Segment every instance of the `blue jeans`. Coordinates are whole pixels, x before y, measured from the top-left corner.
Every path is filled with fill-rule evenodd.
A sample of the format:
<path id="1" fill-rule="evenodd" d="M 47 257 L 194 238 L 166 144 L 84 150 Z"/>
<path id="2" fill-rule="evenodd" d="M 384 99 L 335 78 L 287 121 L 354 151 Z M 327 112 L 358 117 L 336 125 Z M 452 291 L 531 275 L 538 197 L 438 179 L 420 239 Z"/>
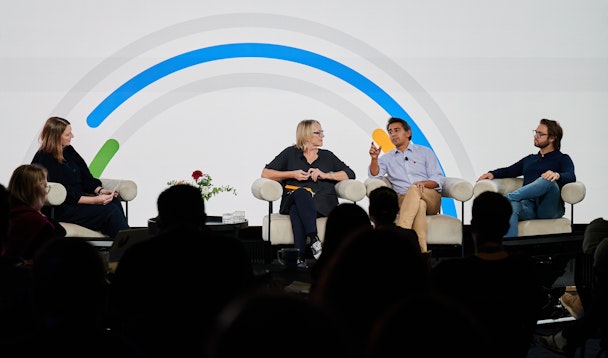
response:
<path id="1" fill-rule="evenodd" d="M 511 201 L 513 212 L 510 219 L 510 228 L 504 237 L 518 237 L 518 221 L 537 219 L 553 219 L 562 217 L 565 212 L 564 203 L 561 198 L 561 191 L 557 183 L 539 177 L 538 179 L 504 196 Z"/>

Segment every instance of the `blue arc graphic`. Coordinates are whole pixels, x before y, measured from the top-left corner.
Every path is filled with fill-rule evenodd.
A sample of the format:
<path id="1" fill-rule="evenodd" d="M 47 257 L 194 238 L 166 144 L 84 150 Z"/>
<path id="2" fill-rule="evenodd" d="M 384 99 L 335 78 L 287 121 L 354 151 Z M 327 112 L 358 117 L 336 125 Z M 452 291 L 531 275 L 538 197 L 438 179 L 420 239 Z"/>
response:
<path id="1" fill-rule="evenodd" d="M 414 136 L 420 144 L 432 147 L 410 116 L 392 97 L 376 84 L 356 71 L 336 61 L 321 55 L 308 51 L 283 45 L 260 43 L 233 43 L 213 46 L 199 49 L 184 53 L 168 59 L 149 68 L 129 80 L 104 99 L 87 117 L 87 123 L 90 127 L 95 128 L 102 124 L 109 115 L 131 97 L 152 83 L 170 74 L 189 67 L 211 61 L 235 58 L 270 58 L 298 63 L 321 70 L 342 80 L 356 88 L 375 102 L 391 116 L 405 119 L 410 125 Z M 442 208 L 445 215 L 457 216 L 453 200 L 444 200 Z"/>

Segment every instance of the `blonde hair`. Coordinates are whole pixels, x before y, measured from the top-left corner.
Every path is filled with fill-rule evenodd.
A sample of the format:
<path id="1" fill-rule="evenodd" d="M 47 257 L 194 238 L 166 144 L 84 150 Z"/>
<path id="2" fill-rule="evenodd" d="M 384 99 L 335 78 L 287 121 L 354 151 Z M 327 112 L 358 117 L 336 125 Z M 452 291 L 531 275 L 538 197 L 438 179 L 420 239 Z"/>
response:
<path id="1" fill-rule="evenodd" d="M 45 194 L 47 188 L 43 186 L 47 179 L 47 172 L 46 168 L 39 164 L 25 164 L 18 167 L 14 170 L 8 184 L 8 190 L 12 200 L 16 200 L 30 206 L 34 206 L 41 196 Z"/>
<path id="2" fill-rule="evenodd" d="M 316 124 L 320 124 L 317 120 L 311 119 L 306 119 L 299 122 L 297 126 L 296 133 L 296 142 L 295 147 L 303 151 L 307 150 L 307 143 L 308 139 L 312 136 L 315 129 L 314 126 Z"/>
<path id="3" fill-rule="evenodd" d="M 62 136 L 65 130 L 70 123 L 69 121 L 60 117 L 49 117 L 47 120 L 42 130 L 39 138 L 40 142 L 39 150 L 50 153 L 58 162 L 62 163 L 64 159 L 63 157 Z"/>

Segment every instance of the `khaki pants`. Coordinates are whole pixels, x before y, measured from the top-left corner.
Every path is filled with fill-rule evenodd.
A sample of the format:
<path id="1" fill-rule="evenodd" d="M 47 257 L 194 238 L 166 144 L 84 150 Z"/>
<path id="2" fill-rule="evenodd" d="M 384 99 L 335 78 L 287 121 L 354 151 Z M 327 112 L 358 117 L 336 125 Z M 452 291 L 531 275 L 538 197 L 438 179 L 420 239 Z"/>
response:
<path id="1" fill-rule="evenodd" d="M 398 197 L 400 208 L 399 215 L 396 222 L 397 226 L 414 230 L 417 233 L 422 253 L 427 251 L 427 226 L 426 215 L 435 215 L 439 213 L 441 205 L 441 195 L 437 190 L 426 188 L 421 192 L 416 186 L 412 186 L 403 194 Z"/>

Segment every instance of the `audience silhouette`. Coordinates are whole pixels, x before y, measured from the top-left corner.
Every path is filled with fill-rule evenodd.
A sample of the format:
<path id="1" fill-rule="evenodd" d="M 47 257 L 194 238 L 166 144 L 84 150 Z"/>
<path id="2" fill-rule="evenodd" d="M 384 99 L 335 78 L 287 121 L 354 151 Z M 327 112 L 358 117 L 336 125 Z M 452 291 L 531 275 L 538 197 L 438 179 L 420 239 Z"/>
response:
<path id="1" fill-rule="evenodd" d="M 368 347 L 366 351 L 366 358 L 385 358 L 412 355 L 416 352 L 422 352 L 416 355 L 427 357 L 449 357 L 490 358 L 494 356 L 490 349 L 486 332 L 483 331 L 483 326 L 466 310 L 442 296 L 431 293 L 413 294 L 412 296 L 398 302 L 377 320 L 373 326 Z"/>
<path id="2" fill-rule="evenodd" d="M 336 357 L 344 356 L 346 348 L 345 342 L 339 333 L 337 324 L 325 310 L 313 302 L 302 296 L 275 289 L 265 289 L 256 291 L 232 302 L 219 316 L 214 336 L 209 345 L 208 358 L 225 358 L 255 356 L 270 358 L 280 358 L 284 357 L 299 358 L 308 358 L 317 356 Z M 309 337 L 305 341 L 294 340 L 294 337 Z"/>
<path id="3" fill-rule="evenodd" d="M 392 189 L 383 185 L 371 191 L 369 195 L 369 206 L 368 210 L 370 219 L 373 223 L 375 228 L 391 229 L 396 230 L 408 240 L 418 242 L 418 236 L 415 230 L 401 227 L 396 225 L 396 219 L 400 210 L 398 199 L 398 194 Z M 426 251 L 424 254 L 428 255 L 431 251 Z"/>
<path id="4" fill-rule="evenodd" d="M 33 331 L 34 324 L 31 297 L 31 267 L 25 266 L 21 260 L 16 260 L 12 257 L 0 256 L 0 347 L 4 347 L 5 351 L 14 351 L 18 352 L 20 347 L 28 341 Z M 8 238 L 9 226 L 9 194 L 5 187 L 0 184 L 0 243 L 4 244 Z"/>
<path id="5" fill-rule="evenodd" d="M 159 234 L 147 240 L 131 246 L 120 260 L 111 281 L 110 305 L 112 314 L 112 326 L 130 346 L 134 347 L 139 356 L 146 357 L 167 354 L 181 356 L 202 354 L 205 340 L 209 335 L 216 316 L 227 302 L 252 288 L 254 284 L 253 270 L 248 256 L 241 242 L 237 238 L 220 236 L 214 233 L 207 227 L 204 201 L 197 188 L 184 184 L 171 186 L 160 194 L 157 201 Z"/>
<path id="6" fill-rule="evenodd" d="M 350 356 L 361 356 L 364 352 L 371 328 L 376 318 L 382 314 L 396 302 L 412 294 L 428 290 L 428 269 L 422 257 L 418 243 L 413 244 L 392 229 L 366 229 L 348 237 L 321 274 L 316 286 L 311 289 L 311 299 L 325 306 L 335 318 L 348 341 L 351 349 Z"/>
<path id="7" fill-rule="evenodd" d="M 320 275 L 345 239 L 345 238 L 359 230 L 366 229 L 371 229 L 372 225 L 368 216 L 364 209 L 355 203 L 341 203 L 331 211 L 327 218 L 324 238 L 322 246 L 323 250 L 319 257 L 310 269 L 312 284 L 313 286 Z"/>
<path id="8" fill-rule="evenodd" d="M 41 211 L 45 203 L 48 194 L 47 187 L 47 171 L 43 166 L 36 164 L 23 164 L 14 170 L 9 181 L 10 205 L 9 236 L 7 240 L 2 244 L 2 256 L 12 257 L 16 260 L 31 261 L 39 248 L 52 238 L 65 237 L 66 231 L 59 222 L 44 215 Z"/>
<path id="9" fill-rule="evenodd" d="M 577 349 L 583 346 L 587 340 L 600 334 L 600 348 L 606 349 L 608 345 L 607 331 L 608 313 L 608 222 L 602 218 L 596 218 L 587 225 L 584 234 L 582 246 L 583 252 L 574 259 L 582 262 L 576 262 L 575 268 L 575 284 L 580 297 L 584 313 L 581 317 L 553 334 L 546 336 L 540 336 L 538 340 L 541 345 L 554 352 L 573 357 Z M 576 274 L 577 269 L 590 273 L 580 275 Z"/>
<path id="10" fill-rule="evenodd" d="M 537 321 L 546 298 L 534 261 L 529 257 L 522 254 L 515 255 L 507 252 L 502 245 L 502 238 L 508 229 L 512 209 L 508 200 L 500 194 L 492 192 L 484 192 L 474 199 L 472 209 L 471 230 L 475 246 L 475 254 L 462 258 L 441 261 L 432 270 L 431 278 L 434 289 L 468 310 L 478 319 L 489 334 L 492 350 L 497 357 L 526 357 L 534 336 Z"/>
<path id="11" fill-rule="evenodd" d="M 32 291 L 34 314 L 36 327 L 29 343 L 20 348 L 20 354 L 27 356 L 59 355 L 65 357 L 106 357 L 131 353 L 112 332 L 106 329 L 108 283 L 106 279 L 106 266 L 97 248 L 83 240 L 71 238 L 52 239 L 39 250 L 33 261 L 32 272 Z"/>
<path id="12" fill-rule="evenodd" d="M 4 244 L 5 240 L 7 240 L 9 231 L 9 218 L 10 214 L 9 201 L 9 193 L 4 185 L 0 184 L 0 244 Z"/>

